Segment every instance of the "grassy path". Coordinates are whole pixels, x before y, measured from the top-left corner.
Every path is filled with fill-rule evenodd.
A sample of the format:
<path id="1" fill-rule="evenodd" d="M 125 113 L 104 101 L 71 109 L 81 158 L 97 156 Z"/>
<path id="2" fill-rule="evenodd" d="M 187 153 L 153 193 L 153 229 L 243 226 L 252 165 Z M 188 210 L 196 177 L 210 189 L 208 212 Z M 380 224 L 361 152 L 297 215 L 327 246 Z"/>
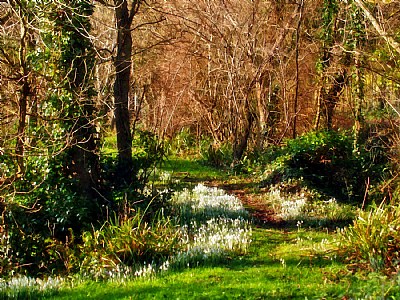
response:
<path id="1" fill-rule="evenodd" d="M 248 254 L 238 257 L 232 257 L 217 263 L 211 263 L 193 268 L 186 268 L 179 270 L 170 270 L 151 279 L 140 279 L 124 282 L 95 282 L 87 281 L 59 291 L 52 299 L 343 299 L 385 299 L 387 288 L 384 279 L 377 277 L 367 278 L 367 275 L 356 276 L 347 270 L 345 265 L 333 256 L 328 256 L 325 247 L 334 237 L 334 233 L 319 229 L 305 229 L 281 222 L 277 219 L 272 210 L 260 201 L 262 194 L 248 178 L 229 177 L 225 174 L 192 162 L 183 160 L 172 161 L 167 171 L 176 170 L 175 179 L 180 179 L 180 184 L 192 185 L 199 182 L 221 187 L 239 197 L 256 220 L 253 230 L 252 242 Z"/>
<path id="2" fill-rule="evenodd" d="M 237 257 L 219 264 L 175 271 L 171 271 L 151 280 L 141 279 L 124 283 L 85 283 L 63 291 L 55 299 L 196 299 L 341 299 L 345 294 L 350 282 L 342 282 L 336 274 L 343 272 L 343 266 L 337 262 L 319 257 L 313 257 L 309 255 L 312 244 L 321 241 L 326 235 L 315 232 L 303 232 L 305 241 L 298 239 L 298 233 L 292 233 L 274 229 L 259 228 L 254 230 L 253 235 L 254 240 L 249 253 L 242 257 Z"/>

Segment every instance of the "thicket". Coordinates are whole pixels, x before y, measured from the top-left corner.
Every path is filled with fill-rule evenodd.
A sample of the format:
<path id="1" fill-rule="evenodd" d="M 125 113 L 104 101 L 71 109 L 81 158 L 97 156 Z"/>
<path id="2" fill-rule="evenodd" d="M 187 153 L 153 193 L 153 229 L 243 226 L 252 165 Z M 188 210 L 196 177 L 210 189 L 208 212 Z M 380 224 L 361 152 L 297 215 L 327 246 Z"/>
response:
<path id="1" fill-rule="evenodd" d="M 263 185 L 274 184 L 291 179 L 300 179 L 311 188 L 316 189 L 328 198 L 334 197 L 339 201 L 361 205 L 366 205 L 377 199 L 384 197 L 384 191 L 380 192 L 380 188 L 384 185 L 389 175 L 390 165 L 390 149 L 383 145 L 379 145 L 374 139 L 367 140 L 362 144 L 355 145 L 354 136 L 349 131 L 340 131 L 325 130 L 309 132 L 295 139 L 288 140 L 281 148 L 273 147 L 264 158 L 268 163 L 267 168 L 262 176 Z"/>
<path id="2" fill-rule="evenodd" d="M 83 1 L 48 2 L 4 1 L 0 2 L 1 28 L 1 39 L 0 68 L 7 78 L 7 86 L 15 92 L 0 88 L 1 111 L 0 116 L 2 138 L 0 142 L 0 231 L 1 235 L 0 254 L 0 273 L 5 276 L 19 273 L 36 275 L 75 272 L 81 269 L 88 254 L 87 249 L 95 251 L 86 232 L 104 229 L 105 236 L 115 228 L 122 227 L 127 223 L 137 230 L 140 239 L 151 239 L 143 233 L 149 230 L 143 223 L 162 221 L 158 213 L 161 209 L 166 210 L 169 193 L 160 193 L 146 186 L 155 167 L 164 157 L 163 145 L 152 132 L 136 130 L 137 138 L 128 140 L 135 148 L 135 152 L 130 154 L 129 164 L 122 156 L 127 149 L 120 150 L 121 139 L 117 136 L 116 147 L 102 151 L 100 147 L 105 137 L 102 119 L 106 117 L 100 105 L 94 101 L 98 93 L 95 84 L 96 53 L 91 35 L 92 27 L 91 19 L 95 6 L 90 1 Z M 140 246 L 130 245 L 137 250 L 129 252 L 133 260 L 153 260 L 158 254 L 150 250 L 150 243 L 140 241 Z M 129 111 L 126 105 L 122 122 L 131 134 Z"/>
<path id="3" fill-rule="evenodd" d="M 79 190 L 74 179 L 66 177 L 63 171 L 64 159 L 62 155 L 49 162 L 44 158 L 27 164 L 27 172 L 25 178 L 14 185 L 17 193 L 9 203 L 3 208 L 2 217 L 4 231 L 0 246 L 1 270 L 3 274 L 18 272 L 30 274 L 42 274 L 57 272 L 77 272 L 89 255 L 88 249 L 95 251 L 94 246 L 89 246 L 89 235 L 82 233 L 102 228 L 108 238 L 107 232 L 112 232 L 113 228 L 118 231 L 126 227 L 137 228 L 137 233 L 140 238 L 147 238 L 139 232 L 150 229 L 141 227 L 140 222 L 160 222 L 158 213 L 161 209 L 168 210 L 167 202 L 170 196 L 169 192 L 160 193 L 147 187 L 150 175 L 163 158 L 161 147 L 158 140 L 151 133 L 141 133 L 135 143 L 136 153 L 133 158 L 135 165 L 135 177 L 130 185 L 122 180 L 126 176 L 119 176 L 117 155 L 110 155 L 101 163 L 101 189 L 95 191 L 105 200 L 100 203 Z M 163 254 L 150 251 L 150 242 L 139 241 L 136 253 L 130 252 L 131 260 L 136 255 L 138 261 L 153 261 L 153 255 Z M 120 234 L 117 238 L 124 234 L 129 237 L 130 230 Z M 42 163 L 44 168 L 38 168 Z M 121 244 L 120 252 L 124 248 Z M 96 245 L 103 244 L 98 241 Z M 131 247 L 136 247 L 133 243 Z"/>

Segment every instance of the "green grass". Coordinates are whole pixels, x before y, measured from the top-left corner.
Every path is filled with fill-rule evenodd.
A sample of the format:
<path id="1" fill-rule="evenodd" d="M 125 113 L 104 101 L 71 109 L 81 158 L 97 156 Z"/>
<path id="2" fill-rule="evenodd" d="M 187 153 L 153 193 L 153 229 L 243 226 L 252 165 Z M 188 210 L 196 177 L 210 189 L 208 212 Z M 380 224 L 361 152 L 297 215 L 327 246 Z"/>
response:
<path id="1" fill-rule="evenodd" d="M 236 255 L 217 261 L 206 262 L 194 268 L 174 268 L 150 278 L 126 279 L 122 281 L 95 281 L 82 278 L 69 281 L 53 292 L 26 294 L 18 299 L 47 299 L 400 299 L 400 277 L 389 278 L 376 274 L 351 270 L 340 257 L 336 257 L 333 250 L 337 244 L 333 243 L 338 234 L 320 227 L 308 228 L 305 223 L 298 227 L 294 224 L 284 228 L 278 228 L 269 223 L 253 228 L 252 242 L 247 255 Z M 174 173 L 171 177 L 195 183 L 212 180 L 219 183 L 230 183 L 248 185 L 247 193 L 252 189 L 253 185 L 239 177 L 228 177 L 225 172 L 204 165 L 199 162 L 187 159 L 173 158 L 165 163 L 163 171 Z"/>
<path id="2" fill-rule="evenodd" d="M 69 287 L 63 287 L 51 296 L 42 297 L 48 299 L 351 299 L 389 299 L 385 293 L 391 294 L 395 297 L 400 296 L 399 289 L 384 277 L 362 275 L 356 276 L 347 270 L 344 264 L 333 257 L 326 256 L 323 251 L 318 250 L 322 242 L 326 239 L 332 240 L 332 234 L 311 230 L 296 230 L 289 232 L 276 229 L 256 228 L 253 232 L 253 242 L 247 255 L 232 258 L 218 264 L 202 266 L 189 269 L 172 270 L 153 278 L 141 278 L 132 280 L 112 282 L 72 281 Z M 31 294 L 32 298 L 43 298 L 39 295 Z"/>
<path id="3" fill-rule="evenodd" d="M 228 174 L 223 170 L 212 167 L 205 164 L 200 160 L 196 159 L 184 158 L 179 158 L 173 157 L 166 160 L 163 165 L 163 171 L 170 172 L 173 178 L 182 179 L 188 182 L 201 182 L 213 180 L 222 180 L 228 178 Z"/>
<path id="4" fill-rule="evenodd" d="M 305 240 L 298 239 L 299 232 L 289 232 L 273 229 L 256 229 L 253 236 L 254 240 L 248 255 L 234 258 L 218 265 L 171 271 L 151 279 L 140 279 L 124 282 L 98 282 L 86 281 L 69 288 L 62 289 L 50 299 L 348 299 L 352 296 L 356 299 L 385 299 L 380 297 L 390 288 L 379 277 L 361 278 L 352 275 L 346 270 L 345 265 L 334 259 L 318 255 L 312 248 L 326 238 L 331 239 L 333 235 L 316 231 L 300 231 Z M 362 298 L 369 295 L 374 298 Z"/>
<path id="5" fill-rule="evenodd" d="M 318 298 L 331 295 L 342 296 L 345 292 L 346 285 L 338 289 L 336 282 L 328 278 L 339 271 L 343 271 L 343 265 L 334 261 L 310 256 L 310 248 L 305 246 L 296 239 L 296 233 L 288 233 L 278 230 L 256 229 L 253 234 L 254 241 L 248 255 L 233 258 L 221 264 L 167 272 L 158 278 L 148 279 L 140 279 L 122 283 L 105 283 L 85 282 L 71 288 L 61 290 L 54 299 L 147 299 L 263 299 L 278 299 L 291 298 L 295 299 Z M 316 242 L 327 236 L 317 232 L 308 232 Z"/>

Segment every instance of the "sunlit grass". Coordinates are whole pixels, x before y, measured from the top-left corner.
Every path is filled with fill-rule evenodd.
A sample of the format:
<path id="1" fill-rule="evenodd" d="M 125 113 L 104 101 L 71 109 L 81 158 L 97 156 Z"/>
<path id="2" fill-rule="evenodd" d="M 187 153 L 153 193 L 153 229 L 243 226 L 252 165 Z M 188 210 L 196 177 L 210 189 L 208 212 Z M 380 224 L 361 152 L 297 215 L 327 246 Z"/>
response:
<path id="1" fill-rule="evenodd" d="M 86 257 L 82 263 L 80 276 L 86 278 L 116 281 L 122 283 L 139 277 L 150 278 L 172 269 L 184 269 L 221 262 L 233 255 L 242 255 L 246 253 L 250 244 L 251 230 L 249 221 L 245 219 L 247 214 L 237 197 L 226 195 L 223 190 L 198 185 L 192 191 L 185 189 L 180 192 L 176 192 L 171 201 L 171 205 L 176 207 L 175 211 L 179 214 L 175 217 L 181 223 L 175 227 L 174 239 L 179 238 L 181 244 L 179 253 L 166 258 L 165 262 L 153 261 L 139 265 L 132 266 L 124 264 L 125 253 L 129 254 L 141 250 L 137 247 L 143 242 L 150 242 L 160 249 L 165 245 L 169 247 L 169 242 L 161 240 L 155 241 L 152 236 L 158 235 L 162 239 L 162 232 L 168 232 L 172 229 L 168 223 L 141 224 L 140 215 L 133 219 L 123 220 L 118 220 L 113 223 L 107 223 L 99 230 L 92 232 L 85 232 L 83 239 L 84 243 L 81 247 L 85 252 Z M 46 291 L 50 293 L 58 287 L 49 285 L 46 281 L 37 280 L 27 277 L 13 279 L 0 285 L 0 291 L 5 297 L 18 298 L 21 293 L 26 294 Z M 194 220 L 189 216 L 198 215 Z M 117 248 L 120 243 L 124 247 Z M 144 250 L 148 246 L 142 245 Z"/>
<path id="2" fill-rule="evenodd" d="M 83 278 L 65 284 L 46 298 L 53 299 L 372 299 L 398 299 L 399 294 L 399 283 L 396 279 L 390 280 L 376 274 L 354 274 L 346 269 L 346 265 L 339 260 L 322 250 L 331 247 L 330 242 L 334 239 L 335 234 L 315 230 L 297 229 L 292 231 L 253 228 L 252 242 L 245 256 L 236 256 L 206 265 L 193 266 L 189 268 L 170 269 L 155 276 L 149 277 L 141 277 L 134 280 L 94 282 Z"/>
<path id="3" fill-rule="evenodd" d="M 163 170 L 170 173 L 173 178 L 183 178 L 187 181 L 188 180 L 192 180 L 196 182 L 203 182 L 209 180 L 211 180 L 227 178 L 228 174 L 220 170 L 204 164 L 200 159 L 178 158 L 171 157 L 167 159 L 164 163 Z"/>
<path id="4" fill-rule="evenodd" d="M 303 241 L 298 240 L 298 231 L 288 232 L 275 229 L 254 229 L 253 234 L 253 242 L 249 248 L 248 254 L 244 256 L 236 256 L 212 265 L 201 265 L 195 268 L 187 268 L 170 270 L 151 278 L 142 278 L 121 282 L 104 282 L 82 281 L 70 287 L 64 287 L 52 299 L 388 299 L 391 294 L 396 300 L 396 281 L 390 281 L 376 275 L 365 275 L 355 276 L 351 274 L 341 262 L 323 255 L 317 255 L 312 249 L 314 245 L 325 243 L 324 239 L 332 240 L 332 234 L 325 233 L 313 230 L 300 230 Z"/>
<path id="5" fill-rule="evenodd" d="M 311 201 L 310 195 L 299 191 L 290 198 L 278 189 L 272 189 L 267 193 L 257 195 L 276 209 L 280 217 L 292 222 L 290 226 L 280 229 L 264 224 L 264 228 L 255 228 L 250 225 L 248 214 L 236 197 L 226 194 L 223 190 L 196 184 L 203 178 L 224 178 L 218 170 L 210 171 L 209 168 L 197 163 L 191 166 L 189 161 L 176 159 L 169 169 L 163 169 L 166 182 L 172 177 L 195 179 L 192 188 L 184 188 L 171 199 L 174 208 L 177 225 L 182 235 L 183 249 L 175 255 L 156 265 L 149 262 L 135 269 L 130 269 L 122 276 L 96 282 L 80 275 L 45 290 L 36 287 L 12 286 L 7 287 L 3 284 L 0 299 L 36 299 L 40 298 L 59 299 L 400 299 L 400 279 L 396 276 L 390 278 L 373 273 L 355 272 L 349 268 L 335 250 L 337 234 L 331 229 L 354 212 L 349 213 L 349 208 L 329 199 L 325 200 Z M 304 203 L 295 207 L 291 203 L 304 198 Z M 324 226 L 328 224 L 332 226 L 328 231 Z M 240 183 L 240 178 L 235 178 L 235 184 Z M 289 202 L 285 212 L 285 201 Z M 29 279 L 32 283 L 36 279 Z"/>

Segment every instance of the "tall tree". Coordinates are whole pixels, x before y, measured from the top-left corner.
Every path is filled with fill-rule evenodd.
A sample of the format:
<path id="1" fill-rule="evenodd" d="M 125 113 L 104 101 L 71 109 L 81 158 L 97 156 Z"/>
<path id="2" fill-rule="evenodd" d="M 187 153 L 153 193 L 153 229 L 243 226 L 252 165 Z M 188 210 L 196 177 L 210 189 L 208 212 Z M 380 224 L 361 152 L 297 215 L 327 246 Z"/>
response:
<path id="1" fill-rule="evenodd" d="M 98 150 L 96 140 L 96 136 L 95 121 L 96 117 L 93 100 L 92 98 L 94 94 L 93 85 L 93 75 L 94 59 L 93 46 L 88 34 L 90 31 L 90 23 L 89 18 L 93 12 L 93 6 L 90 1 L 84 0 L 69 0 L 64 2 L 64 6 L 60 6 L 55 17 L 56 30 L 62 37 L 60 44 L 60 67 L 62 71 L 63 88 L 62 95 L 65 101 L 69 101 L 65 113 L 64 125 L 67 131 L 71 133 L 70 138 L 67 142 L 67 154 L 66 163 L 64 167 L 68 175 L 76 179 L 80 191 L 90 198 L 95 198 L 95 191 L 98 187 L 100 174 Z"/>
<path id="2" fill-rule="evenodd" d="M 129 97 L 131 89 L 131 78 L 133 50 L 132 37 L 132 26 L 134 18 L 139 11 L 143 0 L 135 0 L 131 1 L 123 0 L 97 1 L 107 7 L 112 7 L 115 12 L 115 17 L 117 34 L 116 41 L 116 53 L 114 59 L 115 74 L 114 89 L 114 112 L 117 137 L 118 158 L 119 168 L 119 176 L 128 184 L 132 182 L 133 178 L 132 140 L 131 121 L 129 107 Z"/>
<path id="3" fill-rule="evenodd" d="M 132 51 L 132 35 L 131 30 L 133 19 L 137 13 L 141 4 L 141 0 L 133 0 L 129 9 L 127 0 L 114 0 L 117 29 L 117 52 L 114 62 L 116 74 L 114 86 L 115 121 L 116 121 L 117 139 L 118 155 L 120 167 L 119 169 L 124 180 L 129 184 L 133 179 L 132 140 L 131 123 L 129 109 L 129 94 L 131 87 Z"/>

